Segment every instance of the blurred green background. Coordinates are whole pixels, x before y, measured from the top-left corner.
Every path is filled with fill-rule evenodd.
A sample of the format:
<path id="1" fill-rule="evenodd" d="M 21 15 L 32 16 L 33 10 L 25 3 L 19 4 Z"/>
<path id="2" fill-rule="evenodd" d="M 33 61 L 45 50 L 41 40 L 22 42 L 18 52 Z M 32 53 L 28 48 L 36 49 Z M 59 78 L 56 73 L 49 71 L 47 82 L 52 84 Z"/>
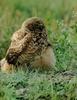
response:
<path id="1" fill-rule="evenodd" d="M 22 22 L 27 19 L 27 18 L 36 16 L 42 18 L 44 21 L 45 22 L 48 33 L 48 37 L 50 41 L 53 45 L 54 50 L 56 57 L 56 65 L 54 69 L 54 73 L 61 72 L 61 73 L 67 71 L 71 71 L 76 75 L 77 69 L 77 0 L 37 0 L 0 0 L 0 59 L 2 59 L 5 55 L 10 43 L 11 37 L 13 33 L 14 32 L 21 27 Z M 0 95 L 2 96 L 2 90 L 4 94 L 5 89 L 6 90 L 8 90 L 5 93 L 5 98 L 6 99 L 2 98 L 0 100 L 62 100 L 77 100 L 77 80 L 76 76 L 74 77 L 75 79 L 68 80 L 68 83 L 66 80 L 68 79 L 66 78 L 65 77 L 65 81 L 63 81 L 63 88 L 61 85 L 62 83 L 56 85 L 50 85 L 50 83 L 48 80 L 48 75 L 45 81 L 45 78 L 43 82 L 44 87 L 44 89 L 46 84 L 46 86 L 46 91 L 43 91 L 39 89 L 38 91 L 34 92 L 36 87 L 36 85 L 40 85 L 41 85 L 42 79 L 42 75 L 35 72 L 36 73 L 32 72 L 26 77 L 31 79 L 26 81 L 28 83 L 22 82 L 24 80 L 23 77 L 27 73 L 22 74 L 22 77 L 19 76 L 19 71 L 14 78 L 15 78 L 19 79 L 19 81 L 15 80 L 13 80 L 13 76 L 11 75 L 10 74 L 11 80 L 7 75 L 8 79 L 6 83 L 6 81 L 2 81 L 2 76 L 4 77 L 4 76 L 1 72 L 1 79 L 0 77 L 1 82 L 4 82 L 4 84 L 10 82 L 10 81 L 15 82 L 16 82 L 17 85 L 20 81 L 25 84 L 29 83 L 27 81 L 33 82 L 31 85 L 34 84 L 35 86 L 30 88 L 33 90 L 31 91 L 33 92 L 29 91 L 31 95 L 29 95 L 28 99 L 15 99 L 9 96 L 7 96 L 9 91 L 8 85 L 4 85 L 5 87 L 4 89 L 3 87 Z M 50 98 L 42 99 L 35 99 L 35 98 L 39 91 L 40 92 L 42 93 L 38 95 L 44 94 L 44 96 L 47 92 L 50 96 Z M 57 76 L 54 74 L 54 79 L 58 79 L 62 74 Z M 33 74 L 34 75 L 38 78 L 36 79 L 34 80 L 32 81 L 31 78 L 33 79 L 34 78 Z M 38 84 L 38 80 L 37 80 L 40 76 L 40 83 Z M 51 95 L 49 93 L 49 91 L 53 91 Z M 11 94 L 13 94 L 13 90 L 14 89 L 9 90 L 12 91 Z M 32 98 L 32 92 L 36 94 L 35 95 L 34 94 Z M 51 90 L 47 88 L 50 88 L 48 87 L 49 85 L 51 88 Z M 61 95 L 61 99 L 60 96 L 58 97 L 59 93 Z M 42 74 L 46 75 L 48 74 L 44 73 Z M 69 76 L 66 73 L 66 77 Z M 70 83 L 74 80 L 74 83 Z M 1 88 L 3 83 L 1 83 Z M 20 79 L 21 77 L 23 79 L 21 80 Z M 61 89 L 60 93 L 59 90 L 59 89 Z M 52 72 L 53 73 L 52 71 L 50 74 L 50 76 Z M 13 88 L 15 87 L 10 86 Z M 5 80 L 6 78 L 6 77 L 4 78 Z M 35 81 L 35 80 L 36 80 L 36 84 Z M 68 92 L 67 90 L 68 87 Z M 62 82 L 62 80 L 60 81 Z M 43 93 L 45 92 L 45 94 Z M 65 94 L 62 94 L 63 93 Z M 52 96 L 52 99 L 51 98 Z"/>

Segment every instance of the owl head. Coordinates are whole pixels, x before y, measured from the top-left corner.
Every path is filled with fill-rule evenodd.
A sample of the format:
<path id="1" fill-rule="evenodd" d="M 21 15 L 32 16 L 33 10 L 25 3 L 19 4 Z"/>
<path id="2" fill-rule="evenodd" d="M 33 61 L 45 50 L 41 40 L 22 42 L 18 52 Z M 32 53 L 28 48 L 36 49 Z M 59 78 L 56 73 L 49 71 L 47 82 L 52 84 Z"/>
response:
<path id="1" fill-rule="evenodd" d="M 24 21 L 24 24 L 23 22 L 21 29 L 22 27 L 25 31 L 27 29 L 28 30 L 32 33 L 40 33 L 41 35 L 41 33 L 46 31 L 45 26 L 43 22 L 40 18 L 36 17 L 32 17 L 32 18 L 27 19 L 29 20 Z"/>

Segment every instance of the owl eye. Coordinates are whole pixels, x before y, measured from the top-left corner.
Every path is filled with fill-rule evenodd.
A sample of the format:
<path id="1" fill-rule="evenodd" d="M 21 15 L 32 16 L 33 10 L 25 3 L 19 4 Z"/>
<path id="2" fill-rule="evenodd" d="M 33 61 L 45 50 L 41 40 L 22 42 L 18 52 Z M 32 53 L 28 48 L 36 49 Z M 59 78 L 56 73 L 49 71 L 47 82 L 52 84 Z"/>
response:
<path id="1" fill-rule="evenodd" d="M 44 25 L 40 24 L 37 24 L 36 26 L 36 30 L 37 28 L 40 32 L 41 31 L 44 29 Z"/>
<path id="2" fill-rule="evenodd" d="M 39 28 L 41 32 L 44 28 L 44 25 L 40 25 Z"/>
<path id="3" fill-rule="evenodd" d="M 35 30 L 34 29 L 33 25 L 32 24 L 28 24 L 27 28 L 31 31 Z"/>

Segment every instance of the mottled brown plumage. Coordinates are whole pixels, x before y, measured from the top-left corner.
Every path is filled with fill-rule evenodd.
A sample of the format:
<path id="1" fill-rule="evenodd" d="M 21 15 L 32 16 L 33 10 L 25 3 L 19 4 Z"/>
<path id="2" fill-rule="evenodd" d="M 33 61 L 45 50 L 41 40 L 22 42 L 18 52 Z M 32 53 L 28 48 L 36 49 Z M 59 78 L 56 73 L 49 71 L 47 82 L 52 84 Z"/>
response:
<path id="1" fill-rule="evenodd" d="M 45 67 L 51 66 L 55 64 L 55 58 L 52 47 L 51 46 L 47 39 L 47 34 L 45 26 L 43 22 L 40 18 L 34 17 L 32 18 L 31 18 L 25 21 L 24 22 L 19 30 L 14 33 L 11 40 L 11 45 L 10 45 L 8 50 L 6 54 L 5 60 L 6 60 L 8 64 L 17 66 L 21 65 L 25 65 L 24 64 L 31 67 L 47 66 Z M 45 56 L 46 54 L 46 58 Z"/>

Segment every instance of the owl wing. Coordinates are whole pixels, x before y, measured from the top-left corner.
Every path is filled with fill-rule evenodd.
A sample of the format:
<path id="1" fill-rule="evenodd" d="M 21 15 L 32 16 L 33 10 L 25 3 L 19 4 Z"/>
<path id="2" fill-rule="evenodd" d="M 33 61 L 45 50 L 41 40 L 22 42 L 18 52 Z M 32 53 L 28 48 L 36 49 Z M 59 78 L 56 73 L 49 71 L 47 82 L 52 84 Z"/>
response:
<path id="1" fill-rule="evenodd" d="M 25 33 L 24 36 L 21 30 L 18 31 L 13 34 L 13 36 L 11 40 L 11 44 L 6 54 L 6 59 L 9 64 L 15 64 L 17 60 L 18 57 L 20 56 L 24 49 L 26 49 L 28 45 L 31 40 L 31 33 Z"/>

